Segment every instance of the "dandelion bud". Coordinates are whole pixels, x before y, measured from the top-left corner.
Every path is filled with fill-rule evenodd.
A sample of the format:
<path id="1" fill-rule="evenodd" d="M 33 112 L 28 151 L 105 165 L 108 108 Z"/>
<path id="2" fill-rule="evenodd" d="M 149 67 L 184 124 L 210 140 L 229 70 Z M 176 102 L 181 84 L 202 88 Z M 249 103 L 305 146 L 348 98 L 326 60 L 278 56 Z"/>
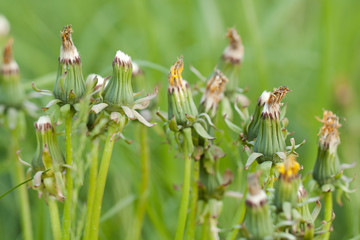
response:
<path id="1" fill-rule="evenodd" d="M 247 130 L 247 139 L 250 141 L 256 138 L 260 128 L 260 119 L 263 108 L 265 104 L 268 100 L 270 96 L 270 92 L 264 91 L 258 99 L 254 114 L 252 117 L 252 118 Z"/>
<path id="2" fill-rule="evenodd" d="M 41 116 L 35 124 L 36 133 L 37 141 L 37 147 L 36 152 L 32 161 L 32 173 L 34 177 L 32 187 L 39 192 L 39 197 L 44 193 L 46 198 L 49 195 L 55 197 L 59 200 L 62 200 L 64 197 L 63 193 L 64 187 L 64 171 L 63 166 L 65 163 L 64 157 L 58 145 L 57 140 L 55 127 L 53 126 L 49 117 L 47 116 Z"/>
<path id="3" fill-rule="evenodd" d="M 273 231 L 273 226 L 266 194 L 260 187 L 258 180 L 257 174 L 250 174 L 248 177 L 248 193 L 246 197 L 246 204 L 247 208 L 245 221 L 245 225 L 250 235 L 250 239 L 264 239 L 264 238 L 272 235 Z"/>
<path id="4" fill-rule="evenodd" d="M 60 55 L 59 60 L 58 71 L 53 93 L 54 93 L 55 98 L 60 99 L 63 103 L 76 104 L 83 95 L 85 91 L 85 81 L 82 72 L 82 68 L 80 56 L 72 40 L 72 36 L 71 35 L 73 31 L 70 24 L 69 26 L 65 26 L 61 32 L 62 44 L 60 50 Z"/>
<path id="5" fill-rule="evenodd" d="M 229 28 L 226 35 L 229 40 L 229 45 L 225 49 L 218 65 L 218 68 L 223 72 L 225 76 L 227 76 L 229 80 L 229 84 L 227 84 L 227 90 L 232 91 L 238 87 L 238 80 L 240 68 L 244 55 L 244 47 L 240 37 L 235 28 Z"/>
<path id="6" fill-rule="evenodd" d="M 280 115 L 280 103 L 285 94 L 290 91 L 287 87 L 280 87 L 269 94 L 269 98 L 265 103 L 260 117 L 259 128 L 258 132 L 254 146 L 254 152 L 262 153 L 264 155 L 258 159 L 259 163 L 266 161 L 279 162 L 280 158 L 276 154 L 277 152 L 281 152 L 285 151 L 286 147 L 285 141 L 285 137 L 281 130 Z M 268 95 L 266 93 L 264 97 Z"/>
<path id="7" fill-rule="evenodd" d="M 10 39 L 4 49 L 3 58 L 3 64 L 0 69 L 0 104 L 4 104 L 4 105 L 9 107 L 20 108 L 22 104 L 24 97 L 24 92 L 20 80 L 19 68 L 17 63 L 13 58 L 12 51 L 13 39 Z"/>
<path id="8" fill-rule="evenodd" d="M 188 122 L 186 116 L 189 115 L 195 117 L 198 115 L 198 111 L 194 103 L 189 85 L 182 77 L 181 74 L 184 66 L 182 57 L 175 62 L 175 63 L 170 70 L 169 76 L 168 99 L 168 116 L 170 121 L 173 116 L 175 119 L 177 124 L 184 125 Z"/>
<path id="9" fill-rule="evenodd" d="M 131 57 L 119 50 L 117 52 L 113 61 L 113 74 L 109 80 L 103 94 L 105 103 L 109 104 L 108 111 L 120 111 L 121 106 L 125 105 L 126 106 L 131 106 L 134 102 L 133 92 L 131 82 L 132 70 L 132 66 Z"/>
<path id="10" fill-rule="evenodd" d="M 201 99 L 200 104 L 201 102 L 201 108 L 203 108 L 205 112 L 209 114 L 212 118 L 215 117 L 218 107 L 219 102 L 221 101 L 224 95 L 225 87 L 228 80 L 219 70 L 215 70 L 214 73 L 209 80 L 207 84 L 205 92 Z"/>
<path id="11" fill-rule="evenodd" d="M 338 129 L 341 125 L 339 122 L 339 117 L 338 117 L 330 111 L 325 110 L 323 114 L 323 119 L 318 120 L 323 123 L 319 133 L 320 137 L 318 147 L 318 153 L 313 172 L 313 176 L 320 186 L 329 183 L 333 182 L 335 180 L 334 176 L 340 172 L 340 164 L 337 153 L 337 148 L 340 143 L 340 139 Z"/>
<path id="12" fill-rule="evenodd" d="M 296 161 L 296 157 L 290 154 L 284 162 L 278 165 L 278 170 L 280 174 L 278 180 L 275 185 L 275 191 L 274 202 L 278 210 L 282 210 L 284 202 L 289 202 L 293 208 L 297 206 L 297 195 L 299 187 L 299 177 L 298 172 L 300 168 L 300 164 Z"/>

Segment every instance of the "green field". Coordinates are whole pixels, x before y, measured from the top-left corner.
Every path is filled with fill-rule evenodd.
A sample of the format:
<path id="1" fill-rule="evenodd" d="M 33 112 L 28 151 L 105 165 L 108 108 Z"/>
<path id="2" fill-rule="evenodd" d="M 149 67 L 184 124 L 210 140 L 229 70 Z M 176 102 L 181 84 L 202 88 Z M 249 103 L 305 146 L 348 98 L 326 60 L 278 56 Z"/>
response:
<path id="1" fill-rule="evenodd" d="M 74 41 L 81 56 L 84 76 L 94 72 L 106 76 L 112 75 L 111 64 L 116 51 L 120 49 L 130 55 L 144 71 L 146 80 L 146 92 L 152 92 L 157 85 L 159 93 L 155 101 L 163 112 L 167 111 L 168 70 L 180 55 L 184 57 L 183 77 L 193 86 L 200 79 L 189 70 L 192 65 L 206 77 L 211 74 L 228 41 L 225 36 L 228 27 L 235 27 L 241 36 L 245 49 L 245 56 L 239 79 L 240 87 L 250 89 L 246 94 L 251 101 L 250 113 L 252 114 L 257 97 L 264 91 L 285 85 L 292 90 L 283 101 L 287 103 L 288 130 L 295 132 L 293 136 L 298 144 L 305 138 L 307 143 L 299 149 L 299 163 L 305 167 L 300 174 L 305 175 L 313 169 L 317 151 L 318 132 L 321 125 L 314 116 L 322 116 L 323 109 L 331 110 L 341 117 L 339 156 L 342 163 L 358 162 L 360 154 L 360 55 L 360 0 L 270 0 L 264 1 L 240 0 L 236 1 L 196 0 L 172 1 L 168 0 L 98 1 L 45 1 L 5 0 L 0 2 L 0 14 L 4 14 L 11 24 L 11 35 L 14 39 L 14 56 L 20 68 L 23 85 L 27 92 L 32 92 L 31 83 L 36 82 L 39 87 L 52 90 L 56 76 L 61 39 L 59 31 L 67 24 L 72 24 Z M 148 130 L 148 143 L 150 151 L 150 186 L 141 239 L 173 239 L 176 229 L 178 210 L 180 204 L 184 165 L 181 155 L 167 144 L 160 121 L 154 116 L 158 125 Z M 100 234 L 100 239 L 126 239 L 133 226 L 139 191 L 141 174 L 139 129 L 136 124 L 129 124 L 124 133 L 127 139 L 134 140 L 131 145 L 119 140 L 115 145 L 104 195 Z M 350 194 L 351 201 L 343 199 L 343 207 L 334 202 L 335 217 L 331 239 L 360 239 L 360 191 Z M 0 239 L 22 239 L 18 200 L 16 190 L 0 200 Z M 15 158 L 10 159 L 10 133 L 0 125 L 0 195 L 18 183 L 13 176 Z M 42 199 L 38 199 L 36 191 L 29 189 L 34 239 L 52 239 L 52 234 L 47 206 Z M 26 139 L 20 142 L 23 160 L 31 162 L 36 146 L 36 140 L 33 123 L 38 119 L 27 117 Z M 222 213 L 219 220 L 219 227 L 224 230 L 220 235 L 224 239 L 233 222 L 234 213 L 240 201 L 225 197 Z M 229 168 L 235 173 L 241 173 L 247 157 L 241 153 L 242 159 L 236 159 L 234 154 L 229 154 L 220 162 L 222 171 Z M 79 194 L 79 216 L 85 208 L 88 175 Z M 235 174 L 235 180 L 228 189 L 240 192 L 243 178 Z M 37 105 L 44 106 L 51 98 L 34 99 Z M 347 171 L 347 176 L 354 176 L 360 168 L 358 163 L 355 168 Z M 65 148 L 64 136 L 59 136 L 59 144 Z M 195 103 L 199 103 L 201 95 L 195 94 Z M 359 184 L 358 177 L 352 185 L 356 188 Z"/>

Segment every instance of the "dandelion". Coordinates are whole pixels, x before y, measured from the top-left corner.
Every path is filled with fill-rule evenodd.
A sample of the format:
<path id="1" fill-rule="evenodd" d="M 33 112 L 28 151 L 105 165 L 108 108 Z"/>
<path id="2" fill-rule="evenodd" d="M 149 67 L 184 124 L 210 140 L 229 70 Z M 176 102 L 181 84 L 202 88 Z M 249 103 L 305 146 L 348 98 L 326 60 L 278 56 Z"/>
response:
<path id="1" fill-rule="evenodd" d="M 213 74 L 209 80 L 206 87 L 204 95 L 202 97 L 200 102 L 201 106 L 204 110 L 204 112 L 208 113 L 210 117 L 214 118 L 217 112 L 218 106 L 220 101 L 223 99 L 224 95 L 225 88 L 228 81 L 228 80 L 225 75 L 222 74 L 219 70 L 215 70 Z"/>
<path id="2" fill-rule="evenodd" d="M 82 71 L 81 59 L 77 49 L 73 42 L 72 37 L 73 31 L 71 25 L 66 25 L 61 32 L 62 46 L 61 44 L 57 78 L 54 87 L 53 93 L 56 99 L 62 100 L 62 104 L 76 104 L 83 95 L 85 91 L 85 81 L 83 76 Z"/>
<path id="3" fill-rule="evenodd" d="M 57 141 L 56 130 L 48 116 L 41 116 L 37 122 L 35 122 L 36 135 L 37 139 L 37 145 L 36 152 L 32 161 L 31 170 L 34 177 L 32 188 L 39 192 L 39 197 L 44 196 L 45 199 L 53 197 L 60 201 L 64 201 L 64 186 L 65 160 Z"/>
<path id="4" fill-rule="evenodd" d="M 235 91 L 238 87 L 238 81 L 240 69 L 244 56 L 244 47 L 242 43 L 241 38 L 237 32 L 235 28 L 230 28 L 227 32 L 226 36 L 229 40 L 229 45 L 226 47 L 218 64 L 218 69 L 229 79 L 229 83 L 226 88 L 227 92 L 231 93 Z"/>
<path id="5" fill-rule="evenodd" d="M 300 181 L 298 173 L 301 167 L 299 163 L 296 160 L 296 155 L 289 155 L 284 162 L 277 165 L 278 170 L 280 175 L 278 180 L 275 184 L 275 192 L 274 201 L 275 205 L 279 211 L 282 210 L 285 203 L 290 203 L 293 208 L 297 208 L 297 197 Z"/>
<path id="6" fill-rule="evenodd" d="M 6 45 L 4 49 L 3 58 L 3 64 L 0 70 L 0 104 L 4 104 L 8 107 L 11 107 L 19 109 L 22 105 L 24 100 L 24 92 L 21 84 L 20 77 L 20 72 L 19 67 L 17 63 L 13 57 L 13 39 L 10 39 Z"/>
<path id="7" fill-rule="evenodd" d="M 246 201 L 247 211 L 245 219 L 245 224 L 246 228 L 250 235 L 250 239 L 263 239 L 272 235 L 274 230 L 273 226 L 266 194 L 260 187 L 257 174 L 248 174 L 248 193 L 246 197 Z"/>
<path id="8" fill-rule="evenodd" d="M 278 162 L 281 160 L 276 154 L 276 153 L 285 151 L 286 144 L 285 143 L 285 137 L 282 131 L 280 120 L 280 103 L 283 98 L 290 90 L 286 87 L 280 87 L 269 94 L 268 100 L 264 104 L 260 119 L 260 124 L 257 136 L 255 141 L 254 148 L 254 152 L 263 154 L 263 156 L 257 159 L 259 163 L 266 161 Z M 267 94 L 264 95 L 267 96 Z"/>
<path id="9" fill-rule="evenodd" d="M 333 112 L 325 110 L 323 114 L 323 118 L 318 120 L 323 124 L 320 130 L 318 135 L 320 136 L 319 140 L 317 157 L 314 168 L 313 172 L 313 176 L 320 186 L 329 183 L 333 182 L 335 180 L 334 176 L 341 172 L 339 159 L 337 153 L 337 148 L 340 143 L 339 133 L 338 128 L 342 126 L 339 122 L 339 117 L 334 114 Z"/>

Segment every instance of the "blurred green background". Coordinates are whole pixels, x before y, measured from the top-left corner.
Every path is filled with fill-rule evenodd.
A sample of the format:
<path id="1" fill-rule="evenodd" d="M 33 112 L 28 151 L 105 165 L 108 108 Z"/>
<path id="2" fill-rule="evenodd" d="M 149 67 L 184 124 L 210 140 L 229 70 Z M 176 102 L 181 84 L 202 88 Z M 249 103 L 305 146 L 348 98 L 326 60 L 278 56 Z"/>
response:
<path id="1" fill-rule="evenodd" d="M 360 0 L 265 0 L 261 1 L 243 0 L 188 0 L 180 1 L 160 0 L 106 1 L 84 0 L 80 1 L 2 0 L 0 4 L 0 13 L 7 17 L 11 25 L 11 34 L 14 38 L 14 55 L 21 69 L 22 77 L 29 91 L 31 82 L 47 75 L 45 87 L 51 89 L 57 67 L 60 44 L 59 32 L 65 24 L 72 24 L 74 32 L 73 38 L 82 58 L 84 74 L 97 73 L 107 76 L 111 74 L 110 67 L 116 50 L 120 49 L 128 54 L 135 60 L 144 60 L 158 64 L 168 69 L 178 56 L 183 55 L 185 64 L 184 77 L 192 84 L 199 80 L 188 68 L 193 64 L 205 77 L 210 74 L 227 44 L 225 34 L 228 27 L 235 27 L 241 35 L 245 48 L 245 58 L 240 77 L 240 88 L 249 87 L 248 96 L 254 103 L 262 91 L 285 85 L 293 90 L 284 100 L 288 105 L 287 117 L 291 120 L 288 129 L 295 132 L 294 136 L 297 142 L 306 139 L 307 143 L 299 151 L 299 161 L 304 167 L 303 174 L 312 170 L 317 152 L 317 134 L 320 124 L 314 117 L 322 115 L 322 109 L 330 109 L 342 117 L 340 155 L 343 163 L 357 161 L 360 155 L 360 103 L 358 94 L 360 90 Z M 183 162 L 158 134 L 162 130 L 159 126 L 150 130 L 151 168 L 151 179 L 148 206 L 143 229 L 143 239 L 172 239 L 176 225 L 181 192 L 173 187 L 181 185 L 183 173 Z M 124 239 L 130 226 L 140 182 L 140 166 L 137 128 L 131 128 L 124 133 L 130 139 L 135 139 L 133 144 L 117 143 L 113 155 L 104 198 L 103 214 L 111 214 L 102 222 L 101 239 Z M 331 239 L 348 239 L 360 234 L 360 192 L 356 191 L 343 207 L 335 206 L 336 217 Z M 16 194 L 12 193 L 0 200 L 0 239 L 21 239 L 18 209 Z M 51 235 L 47 207 L 43 200 L 38 200 L 36 192 L 30 190 L 33 226 L 37 239 L 51 239 Z M 15 185 L 11 178 L 12 164 L 8 157 L 9 134 L 1 126 L 0 133 L 0 194 Z M 167 73 L 144 66 L 147 82 L 147 92 L 152 91 L 155 85 L 159 86 L 158 102 L 162 110 L 166 111 Z M 36 143 L 32 125 L 35 120 L 28 118 L 27 140 L 22 143 L 23 159 L 30 162 Z M 230 229 L 234 210 L 239 201 L 226 199 L 219 226 L 224 229 Z M 236 173 L 237 161 L 229 156 L 222 161 L 222 168 L 231 168 Z M 360 167 L 359 163 L 348 175 L 356 174 Z M 236 190 L 238 184 L 234 183 L 231 190 Z M 80 196 L 84 199 L 86 187 Z M 357 178 L 354 186 L 360 185 Z"/>

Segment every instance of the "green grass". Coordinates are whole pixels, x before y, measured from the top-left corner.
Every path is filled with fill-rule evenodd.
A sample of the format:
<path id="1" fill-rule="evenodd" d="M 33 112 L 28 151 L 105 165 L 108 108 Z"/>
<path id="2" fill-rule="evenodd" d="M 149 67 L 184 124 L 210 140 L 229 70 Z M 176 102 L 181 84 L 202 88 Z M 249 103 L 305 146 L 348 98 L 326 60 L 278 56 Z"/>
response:
<path id="1" fill-rule="evenodd" d="M 59 32 L 65 24 L 72 24 L 74 31 L 73 38 L 82 58 L 84 74 L 99 73 L 106 76 L 111 74 L 110 65 L 117 49 L 121 49 L 134 59 L 150 61 L 168 69 L 178 56 L 183 55 L 185 64 L 184 77 L 192 84 L 199 80 L 188 69 L 193 64 L 205 77 L 210 74 L 227 43 L 225 36 L 226 28 L 234 26 L 240 33 L 245 46 L 245 58 L 240 78 L 240 87 L 250 86 L 248 95 L 253 103 L 264 89 L 270 90 L 281 85 L 286 85 L 294 91 L 287 95 L 284 102 L 288 102 L 289 131 L 295 131 L 296 143 L 306 139 L 307 143 L 299 151 L 299 162 L 304 166 L 303 175 L 312 169 L 316 156 L 317 132 L 320 125 L 313 116 L 321 116 L 323 108 L 332 110 L 347 121 L 342 121 L 340 153 L 342 162 L 356 162 L 360 155 L 360 99 L 358 95 L 360 88 L 360 40 L 359 21 L 360 1 L 324 0 L 318 1 L 308 0 L 218 1 L 214 0 L 180 1 L 159 0 L 109 1 L 37 1 L 14 0 L 0 2 L 0 10 L 11 22 L 11 33 L 14 38 L 14 55 L 21 69 L 23 81 L 30 85 L 33 80 L 56 71 L 60 45 Z M 176 230 L 177 214 L 182 193 L 172 186 L 182 184 L 183 162 L 158 135 L 155 130 L 149 129 L 151 158 L 150 190 L 143 230 L 143 239 L 172 239 Z M 127 128 L 124 133 L 130 139 L 136 140 L 131 145 L 121 142 L 116 142 L 105 192 L 102 216 L 109 216 L 102 221 L 100 239 L 125 239 L 131 220 L 134 216 L 140 187 L 140 142 L 134 128 Z M 352 201 L 344 201 L 344 207 L 335 206 L 336 217 L 331 239 L 347 239 L 359 234 L 360 224 L 359 191 L 351 195 Z M 16 194 L 12 193 L 0 200 L 0 239 L 20 239 L 20 217 L 16 202 Z M 47 208 L 42 200 L 38 200 L 36 192 L 29 190 L 35 239 L 51 239 L 51 232 Z M 7 158 L 8 133 L 0 127 L 0 195 L 16 184 L 11 181 L 11 164 Z M 162 110 L 166 110 L 167 74 L 144 66 L 148 93 L 155 85 L 159 86 L 158 102 Z M 28 119 L 27 141 L 21 144 L 23 160 L 31 161 L 36 143 L 32 124 L 36 119 Z M 219 226 L 225 229 L 231 227 L 233 212 L 239 202 L 226 198 Z M 235 161 L 228 156 L 222 163 L 221 169 L 237 166 Z M 44 85 L 51 90 L 54 79 L 50 77 Z M 80 193 L 80 200 L 86 199 L 86 192 L 84 188 Z M 353 174 L 359 171 L 359 165 L 349 173 Z M 360 184 L 358 178 L 354 186 Z"/>

